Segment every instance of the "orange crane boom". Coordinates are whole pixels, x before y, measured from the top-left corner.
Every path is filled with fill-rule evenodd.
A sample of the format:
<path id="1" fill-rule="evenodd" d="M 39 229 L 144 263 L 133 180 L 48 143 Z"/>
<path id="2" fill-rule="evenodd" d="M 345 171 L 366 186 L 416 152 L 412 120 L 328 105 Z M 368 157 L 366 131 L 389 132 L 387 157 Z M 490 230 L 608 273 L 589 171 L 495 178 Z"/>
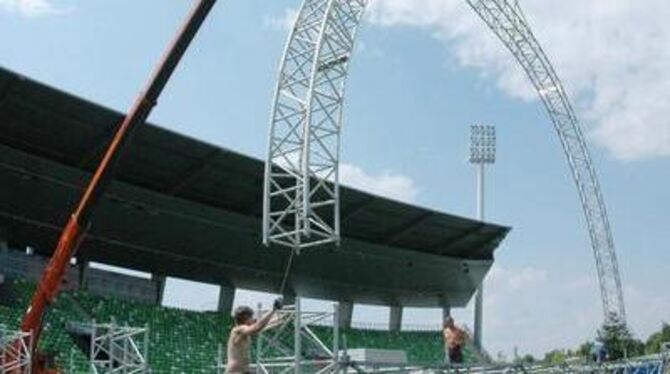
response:
<path id="1" fill-rule="evenodd" d="M 156 103 L 158 98 L 194 37 L 217 0 L 197 0 L 185 21 L 164 54 L 143 91 L 141 91 L 130 110 L 121 123 L 74 211 L 70 216 L 61 234 L 53 254 L 38 283 L 30 305 L 26 311 L 20 327 L 22 331 L 33 333 L 33 350 L 37 347 L 42 327 L 42 319 L 49 306 L 58 294 L 61 282 L 66 272 L 71 259 L 85 236 L 92 215 L 99 201 L 112 181 L 115 170 L 124 151 L 137 127 L 145 122 Z M 38 373 L 44 372 L 36 368 Z"/>

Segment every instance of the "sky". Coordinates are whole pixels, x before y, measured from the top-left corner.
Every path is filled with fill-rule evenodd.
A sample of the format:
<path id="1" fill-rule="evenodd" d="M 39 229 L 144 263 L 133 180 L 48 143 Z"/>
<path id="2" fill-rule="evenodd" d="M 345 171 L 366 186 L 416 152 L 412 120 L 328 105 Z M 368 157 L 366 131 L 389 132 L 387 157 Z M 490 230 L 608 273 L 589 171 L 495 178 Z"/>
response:
<path id="1" fill-rule="evenodd" d="M 491 352 L 540 354 L 550 348 L 573 347 L 593 336 L 602 316 L 593 256 L 578 196 L 556 133 L 525 76 L 507 51 L 462 0 L 373 0 L 364 19 L 350 69 L 342 135 L 342 183 L 389 197 L 469 217 L 475 215 L 475 173 L 467 161 L 470 124 L 493 124 L 498 132 L 497 162 L 487 170 L 486 219 L 514 227 L 496 254 L 496 262 L 485 280 L 485 346 Z M 595 163 L 611 221 L 624 290 L 629 323 L 637 337 L 645 338 L 670 317 L 670 264 L 670 172 L 670 70 L 670 31 L 665 21 L 670 12 L 670 3 L 664 0 L 566 0 L 562 1 L 520 0 L 526 16 L 572 98 Z M 0 66 L 125 112 L 192 3 L 188 1 L 0 0 Z M 173 76 L 149 120 L 168 129 L 264 159 L 270 108 L 280 56 L 300 0 L 220 0 Z M 170 279 L 166 293 L 167 305 L 208 310 L 216 306 L 217 287 Z M 440 311 L 409 309 L 404 314 L 405 325 L 439 325 Z M 354 311 L 355 322 L 386 323 L 388 309 L 358 305 Z M 273 296 L 238 290 L 236 303 L 269 303 Z M 472 308 L 453 311 L 458 322 L 472 326 Z M 307 308 L 329 309 L 331 303 L 307 300 Z"/>

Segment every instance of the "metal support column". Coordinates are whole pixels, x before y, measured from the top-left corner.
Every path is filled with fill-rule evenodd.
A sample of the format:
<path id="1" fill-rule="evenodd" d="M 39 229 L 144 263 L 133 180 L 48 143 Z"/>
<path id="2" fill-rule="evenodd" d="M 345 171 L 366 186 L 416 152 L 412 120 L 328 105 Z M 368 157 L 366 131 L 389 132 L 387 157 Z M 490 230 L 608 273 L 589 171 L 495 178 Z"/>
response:
<path id="1" fill-rule="evenodd" d="M 77 264 L 78 273 L 79 281 L 79 289 L 83 291 L 87 289 L 88 274 L 89 272 L 90 265 L 89 261 L 85 260 L 83 260 Z"/>
<path id="2" fill-rule="evenodd" d="M 403 307 L 399 305 L 394 305 L 390 307 L 389 323 L 389 327 L 390 331 L 396 332 L 401 330 L 402 324 Z"/>
<path id="3" fill-rule="evenodd" d="M 339 308 L 339 318 L 338 322 L 340 327 L 347 329 L 351 328 L 353 315 L 353 309 L 354 305 L 352 302 L 340 301 L 338 302 Z"/>
<path id="4" fill-rule="evenodd" d="M 482 349 L 483 330 L 483 303 L 484 277 L 476 290 L 474 314 L 474 337 L 473 341 L 476 348 L 480 350 Z M 477 218 L 480 222 L 484 220 L 484 189 L 485 167 L 483 163 L 480 163 L 477 167 Z"/>
<path id="5" fill-rule="evenodd" d="M 162 305 L 166 284 L 166 277 L 163 275 L 157 274 L 153 274 L 151 279 L 153 284 L 155 288 L 155 301 L 156 305 Z"/>
<path id="6" fill-rule="evenodd" d="M 447 305 L 442 307 L 442 317 L 443 321 L 445 321 L 449 318 L 451 317 L 451 307 Z"/>
<path id="7" fill-rule="evenodd" d="M 295 302 L 295 311 L 296 317 L 294 320 L 294 374 L 300 374 L 301 370 L 302 360 L 302 341 L 301 332 L 302 328 L 301 323 L 302 316 L 301 311 L 301 301 L 299 297 L 296 297 Z"/>
<path id="8" fill-rule="evenodd" d="M 496 155 L 496 135 L 494 126 L 478 125 L 471 126 L 470 149 L 470 162 L 476 167 L 477 181 L 476 204 L 477 214 L 477 218 L 480 222 L 484 220 L 485 180 L 485 168 L 486 164 L 494 164 Z M 483 319 L 483 279 L 477 290 L 475 299 L 474 334 L 474 345 L 478 350 L 482 351 Z"/>
<path id="9" fill-rule="evenodd" d="M 335 373 L 339 373 L 341 365 L 340 364 L 339 332 L 340 306 L 336 302 L 333 306 L 333 358 L 334 362 L 333 371 Z"/>
<path id="10" fill-rule="evenodd" d="M 235 294 L 235 290 L 234 286 L 224 285 L 220 285 L 218 304 L 217 311 L 222 313 L 229 314 L 231 313 L 234 302 Z"/>

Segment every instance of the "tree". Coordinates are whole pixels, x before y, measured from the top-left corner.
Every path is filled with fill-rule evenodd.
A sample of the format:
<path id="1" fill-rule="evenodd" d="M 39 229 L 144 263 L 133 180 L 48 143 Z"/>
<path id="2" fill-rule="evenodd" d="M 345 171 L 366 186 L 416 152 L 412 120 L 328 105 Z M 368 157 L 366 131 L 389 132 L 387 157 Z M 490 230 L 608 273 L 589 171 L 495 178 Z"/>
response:
<path id="1" fill-rule="evenodd" d="M 592 341 L 588 341 L 580 345 L 576 352 L 579 356 L 587 359 L 591 359 L 594 344 Z"/>
<path id="2" fill-rule="evenodd" d="M 533 364 L 537 361 L 536 360 L 534 356 L 530 354 L 527 354 L 520 358 L 521 363 L 526 364 L 528 365 Z"/>
<path id="3" fill-rule="evenodd" d="M 544 360 L 543 358 L 543 363 L 551 365 L 556 365 L 565 363 L 567 357 L 564 351 L 556 349 L 545 353 Z"/>
<path id="4" fill-rule="evenodd" d="M 646 353 L 651 354 L 658 353 L 660 352 L 661 344 L 666 342 L 670 342 L 670 325 L 663 322 L 661 330 L 651 335 L 647 340 L 645 345 L 645 349 Z"/>
<path id="5" fill-rule="evenodd" d="M 609 318 L 598 331 L 598 339 L 604 343 L 607 351 L 609 360 L 618 360 L 628 357 L 632 357 L 644 354 L 644 344 L 639 340 L 635 339 L 625 323 L 618 321 L 614 318 Z"/>

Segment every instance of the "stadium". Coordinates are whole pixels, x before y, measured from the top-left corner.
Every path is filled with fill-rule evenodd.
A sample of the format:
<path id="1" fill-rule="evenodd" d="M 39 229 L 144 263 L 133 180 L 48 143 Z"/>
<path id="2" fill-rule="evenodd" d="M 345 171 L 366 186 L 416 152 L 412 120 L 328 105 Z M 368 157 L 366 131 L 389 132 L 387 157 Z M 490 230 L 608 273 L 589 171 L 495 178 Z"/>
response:
<path id="1" fill-rule="evenodd" d="M 481 344 L 482 283 L 494 264 L 496 252 L 512 228 L 507 224 L 484 221 L 482 193 L 477 220 L 383 197 L 339 184 L 340 140 L 345 80 L 366 0 L 304 0 L 287 40 L 273 100 L 267 160 L 261 160 L 145 122 L 160 94 L 216 1 L 198 0 L 142 92 L 125 114 L 0 66 L 0 368 L 0 373 L 228 373 L 225 345 L 236 322 L 233 317 L 236 290 L 242 289 L 280 295 L 284 304 L 272 329 L 262 330 L 251 345 L 251 371 L 258 373 L 470 372 L 474 373 L 543 372 L 665 373 L 669 369 L 667 352 L 606 363 L 570 362 L 558 365 L 496 363 Z M 561 140 L 583 208 L 595 257 L 606 326 L 626 325 L 626 315 L 616 256 L 601 191 L 576 116 L 557 76 L 529 28 L 518 4 L 507 0 L 466 1 L 513 54 L 534 85 Z M 446 363 L 443 330 L 417 331 L 402 329 L 403 308 L 440 308 L 446 320 L 455 308 L 465 308 L 471 300 L 477 300 L 474 331 L 464 330 L 463 362 Z M 199 312 L 163 306 L 168 276 L 219 286 L 217 311 Z M 480 167 L 482 188 L 484 165 L 495 161 L 495 134 L 491 128 L 474 126 L 470 161 Z M 363 328 L 352 323 L 354 305 L 387 306 L 391 313 L 384 329 Z M 303 298 L 333 302 L 332 311 L 309 312 L 300 305 Z M 93 263 L 145 273 L 148 278 L 94 267 Z M 268 306 L 258 305 L 257 316 L 266 314 Z"/>
<path id="2" fill-rule="evenodd" d="M 69 321 L 90 320 L 114 316 L 119 324 L 167 326 L 169 317 L 194 322 L 193 337 L 178 345 L 182 332 L 170 331 L 170 337 L 150 339 L 160 346 L 172 344 L 172 352 L 202 351 L 202 365 L 191 362 L 187 366 L 205 369 L 215 364 L 217 343 L 226 339 L 219 334 L 196 348 L 190 344 L 211 323 L 228 326 L 235 287 L 277 293 L 288 252 L 266 250 L 261 244 L 260 233 L 263 162 L 147 125 L 141 129 L 123 161 L 116 183 L 101 202 L 93 221 L 104 220 L 107 224 L 93 226 L 78 251 L 77 264 L 70 268 L 64 288 L 73 292 L 60 295 L 76 306 L 53 307 Z M 350 189 L 342 188 L 343 230 L 347 233 L 340 247 L 317 253 L 306 251 L 296 262 L 284 295 L 342 301 L 350 310 L 341 314 L 343 329 L 351 323 L 352 303 L 446 308 L 465 306 L 493 262 L 493 253 L 508 231 L 506 227 L 488 224 L 414 207 Z M 6 311 L 13 325 L 22 313 L 50 253 L 50 245 L 57 241 L 64 211 L 75 202 L 86 178 L 85 159 L 93 166 L 103 148 L 98 143 L 107 139 L 122 115 L 4 70 L 1 82 L 12 85 L 3 119 L 2 226 L 6 231 L 2 265 L 5 277 L 29 282 L 9 282 L 6 300 L 19 307 Z M 220 315 L 200 315 L 154 308 L 158 316 L 153 320 L 150 304 L 161 306 L 161 278 L 172 276 L 221 285 Z M 91 261 L 133 269 L 156 275 L 149 280 L 124 276 L 85 267 Z M 425 353 L 421 347 L 412 354 L 434 358 L 441 355 L 440 335 L 416 333 L 433 348 Z M 72 347 L 46 332 L 44 337 L 66 361 Z M 369 339 L 386 340 L 379 333 L 371 332 Z M 366 339 L 366 331 L 355 331 L 359 339 Z M 24 255 L 27 247 L 35 248 L 31 256 Z M 399 330 L 399 316 L 394 325 L 392 330 Z M 53 320 L 54 327 L 66 321 Z M 78 293 L 83 283 L 87 292 Z"/>

